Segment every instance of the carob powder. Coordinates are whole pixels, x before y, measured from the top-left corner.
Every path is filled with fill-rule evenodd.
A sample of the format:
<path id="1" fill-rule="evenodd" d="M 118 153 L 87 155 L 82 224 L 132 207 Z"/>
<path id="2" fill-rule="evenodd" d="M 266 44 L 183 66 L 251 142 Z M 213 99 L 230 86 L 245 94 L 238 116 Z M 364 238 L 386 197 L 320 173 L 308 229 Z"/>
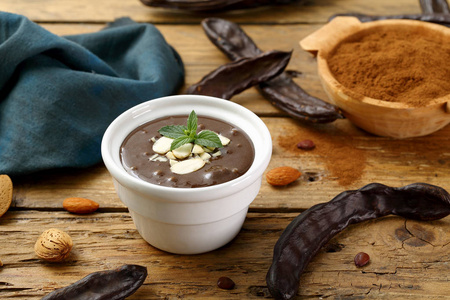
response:
<path id="1" fill-rule="evenodd" d="M 419 107 L 427 105 L 433 99 L 445 96 L 450 93 L 450 46 L 449 39 L 442 34 L 428 31 L 423 28 L 413 29 L 397 26 L 368 29 L 343 41 L 328 54 L 324 54 L 328 61 L 330 70 L 340 84 L 347 88 L 346 93 L 359 100 L 364 96 L 391 102 L 402 102 L 414 107 Z"/>
<path id="2" fill-rule="evenodd" d="M 338 184 L 342 186 L 349 186 L 360 180 L 365 171 L 366 165 L 366 152 L 356 146 L 352 138 L 354 134 L 348 131 L 354 129 L 347 123 L 335 124 L 329 125 L 325 128 L 306 126 L 298 127 L 293 131 L 291 126 L 283 129 L 284 134 L 278 138 L 278 145 L 293 154 L 298 155 L 303 155 L 309 152 L 298 149 L 296 141 L 307 139 L 314 141 L 316 147 L 310 151 L 317 154 L 317 157 L 323 161 L 331 177 L 335 177 Z M 351 127 L 345 128 L 341 128 L 342 125 Z"/>

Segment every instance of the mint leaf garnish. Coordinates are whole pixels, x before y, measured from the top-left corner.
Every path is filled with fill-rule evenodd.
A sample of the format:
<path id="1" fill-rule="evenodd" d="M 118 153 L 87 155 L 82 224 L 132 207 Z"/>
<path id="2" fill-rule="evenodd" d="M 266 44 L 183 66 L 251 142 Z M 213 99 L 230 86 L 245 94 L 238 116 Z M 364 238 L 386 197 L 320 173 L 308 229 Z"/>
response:
<path id="1" fill-rule="evenodd" d="M 193 142 L 193 139 L 189 137 L 185 136 L 182 136 L 177 138 L 172 142 L 171 146 L 171 150 L 177 149 L 178 148 L 185 144 L 192 142 Z"/>
<path id="2" fill-rule="evenodd" d="M 190 113 L 187 122 L 187 126 L 179 125 L 170 125 L 162 127 L 158 132 L 162 135 L 174 139 L 171 145 L 171 151 L 187 143 L 192 143 L 197 144 L 202 146 L 218 148 L 223 147 L 219 137 L 214 131 L 204 130 L 197 135 L 197 131 L 198 119 L 196 114 L 194 110 Z"/>
<path id="3" fill-rule="evenodd" d="M 194 143 L 201 145 L 202 146 L 210 147 L 219 148 L 223 146 L 220 140 L 220 139 L 216 133 L 208 130 L 204 130 L 198 134 L 197 138 Z"/>
<path id="4" fill-rule="evenodd" d="M 170 138 L 176 139 L 177 138 L 185 135 L 185 131 L 187 130 L 187 127 L 182 125 L 172 125 L 168 126 L 165 126 L 161 128 L 158 132 L 162 135 L 167 137 Z"/>
<path id="5" fill-rule="evenodd" d="M 191 133 L 193 132 L 195 133 L 197 129 L 197 119 L 198 119 L 196 114 L 194 110 L 190 113 L 190 114 L 188 118 L 187 125 L 187 131 L 188 129 Z"/>

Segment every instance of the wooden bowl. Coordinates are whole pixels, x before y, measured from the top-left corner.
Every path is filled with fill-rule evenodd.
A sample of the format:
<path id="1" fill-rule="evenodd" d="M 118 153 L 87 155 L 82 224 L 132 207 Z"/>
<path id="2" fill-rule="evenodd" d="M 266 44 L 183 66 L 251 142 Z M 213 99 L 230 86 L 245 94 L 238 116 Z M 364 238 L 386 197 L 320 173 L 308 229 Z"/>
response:
<path id="1" fill-rule="evenodd" d="M 398 138 L 404 138 L 428 135 L 446 126 L 450 121 L 450 94 L 433 100 L 424 107 L 413 107 L 405 103 L 384 101 L 363 96 L 355 99 L 349 96 L 349 89 L 338 82 L 331 73 L 326 59 L 327 55 L 343 40 L 360 31 L 385 26 L 397 27 L 398 26 L 424 30 L 436 31 L 450 41 L 450 29 L 442 26 L 425 22 L 410 20 L 387 20 L 362 23 L 355 17 L 337 17 L 320 29 L 300 41 L 300 46 L 305 50 L 317 56 L 318 68 L 318 73 L 325 91 L 331 102 L 339 107 L 347 118 L 357 126 L 369 132 L 377 135 Z"/>

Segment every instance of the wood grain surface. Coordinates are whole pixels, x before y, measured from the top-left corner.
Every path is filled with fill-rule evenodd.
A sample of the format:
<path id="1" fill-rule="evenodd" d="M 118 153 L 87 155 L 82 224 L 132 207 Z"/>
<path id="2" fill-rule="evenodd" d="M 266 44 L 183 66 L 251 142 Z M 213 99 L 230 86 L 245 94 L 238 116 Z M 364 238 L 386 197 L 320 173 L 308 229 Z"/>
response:
<path id="1" fill-rule="evenodd" d="M 48 0 L 29 1 L 23 0 L 2 0 L 2 10 L 24 15 L 37 22 L 52 23 L 72 23 L 76 22 L 99 23 L 109 22 L 117 18 L 128 16 L 139 22 L 182 24 L 197 23 L 204 18 L 211 15 L 207 13 L 198 14 L 169 9 L 155 8 L 145 6 L 138 0 L 121 1 L 117 0 L 64 0 L 60 1 Z M 243 10 L 217 13 L 213 15 L 241 23 L 269 23 L 273 24 L 300 23 L 325 23 L 332 14 L 352 12 L 376 14 L 420 13 L 420 7 L 417 0 L 400 0 L 394 1 L 386 0 L 372 1 L 350 0 L 299 0 L 287 5 L 269 6 L 253 9 L 249 11 Z"/>
<path id="2" fill-rule="evenodd" d="M 250 213 L 239 235 L 232 242 L 218 250 L 206 254 L 186 256 L 169 254 L 154 248 L 140 238 L 128 213 L 97 213 L 85 216 L 78 216 L 65 212 L 27 211 L 12 211 L 0 220 L 0 225 L 4 234 L 0 238 L 2 246 L 2 262 L 0 293 L 3 299 L 38 299 L 56 288 L 68 285 L 95 271 L 111 269 L 124 263 L 146 265 L 150 274 L 143 286 L 130 299 L 167 299 L 190 298 L 255 299 L 268 296 L 265 280 L 265 275 L 271 262 L 273 246 L 281 232 L 297 214 L 293 213 Z M 380 297 L 395 299 L 409 298 L 418 299 L 441 299 L 450 293 L 448 266 L 450 259 L 448 252 L 450 241 L 450 217 L 434 222 L 418 222 L 396 217 L 387 217 L 350 227 L 330 241 L 311 262 L 301 279 L 299 295 L 305 298 L 333 297 L 349 299 Z M 75 246 L 68 260 L 60 264 L 42 262 L 34 255 L 33 246 L 43 227 L 55 227 L 70 233 Z M 221 290 L 216 287 L 217 278 L 227 276 L 235 280 L 236 288 L 230 291 Z M 371 255 L 371 262 L 363 268 L 354 267 L 353 258 L 361 250 Z"/>
<path id="3" fill-rule="evenodd" d="M 254 87 L 236 96 L 231 100 L 250 109 L 260 116 L 271 132 L 273 143 L 273 155 L 268 169 L 286 165 L 298 168 L 304 175 L 290 186 L 274 188 L 263 180 L 260 192 L 250 207 L 249 214 L 239 235 L 226 246 L 206 254 L 186 256 L 166 253 L 147 244 L 138 234 L 126 207 L 118 200 L 111 178 L 103 164 L 84 169 L 54 170 L 13 179 L 14 185 L 13 205 L 0 219 L 0 259 L 3 265 L 0 269 L 0 299 L 39 299 L 56 288 L 66 286 L 95 271 L 111 269 L 126 263 L 146 265 L 150 274 L 142 287 L 128 299 L 252 299 L 271 298 L 264 279 L 271 262 L 273 247 L 284 228 L 299 214 L 313 205 L 330 200 L 342 191 L 359 188 L 371 182 L 378 182 L 393 186 L 401 186 L 415 182 L 424 182 L 450 189 L 450 126 L 426 137 L 400 140 L 378 137 L 363 131 L 344 119 L 329 124 L 313 125 L 291 119 L 261 96 Z M 294 51 L 287 69 L 300 73 L 294 80 L 314 96 L 327 99 L 318 79 L 315 59 L 298 46 L 299 41 L 325 24 L 330 16 L 337 13 L 395 14 L 420 12 L 419 2 L 414 0 L 381 1 L 349 0 L 317 0 L 297 1 L 292 4 L 215 14 L 199 14 L 144 6 L 139 0 L 100 0 L 96 1 L 80 0 L 1 0 L 0 10 L 24 15 L 57 35 L 66 35 L 96 32 L 118 17 L 130 17 L 136 21 L 153 23 L 182 57 L 186 70 L 186 84 L 180 92 L 228 60 L 206 37 L 200 25 L 202 19 L 210 16 L 221 17 L 240 24 L 262 50 Z M 299 299 L 450 299 L 450 217 L 434 222 L 421 222 L 391 216 L 351 226 L 330 241 L 310 263 L 300 280 Z M 49 263 L 38 260 L 32 247 L 41 232 L 52 227 L 67 231 L 73 237 L 74 247 L 68 260 L 62 263 Z M 101 204 L 98 212 L 88 215 L 74 215 L 63 210 L 62 201 L 68 197 L 86 197 Z M 231 291 L 219 289 L 215 284 L 220 276 L 229 276 L 237 286 Z M 358 269 L 353 262 L 354 256 L 363 250 L 372 258 L 367 266 Z M 316 143 L 316 148 L 310 151 L 298 150 L 295 143 L 309 138 Z"/>

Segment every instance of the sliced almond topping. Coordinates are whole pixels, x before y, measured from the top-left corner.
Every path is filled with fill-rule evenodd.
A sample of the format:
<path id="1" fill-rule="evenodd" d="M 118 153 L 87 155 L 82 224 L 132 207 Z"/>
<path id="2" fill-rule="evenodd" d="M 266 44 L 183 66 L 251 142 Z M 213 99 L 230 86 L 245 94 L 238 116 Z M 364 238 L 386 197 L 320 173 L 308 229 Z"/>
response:
<path id="1" fill-rule="evenodd" d="M 166 162 L 169 160 L 169 159 L 164 156 L 159 156 L 155 158 L 155 161 Z"/>
<path id="2" fill-rule="evenodd" d="M 212 154 L 213 157 L 217 157 L 221 155 L 221 151 L 217 151 Z"/>
<path id="3" fill-rule="evenodd" d="M 149 158 L 150 161 L 159 161 L 163 162 L 168 161 L 171 167 L 171 172 L 178 174 L 187 174 L 193 172 L 202 168 L 206 163 L 210 163 L 211 157 L 217 157 L 223 154 L 216 147 L 208 147 L 190 143 L 185 144 L 171 151 L 170 149 L 173 141 L 173 139 L 166 137 L 162 137 L 158 139 L 154 137 L 150 140 L 154 142 L 153 147 L 153 151 L 157 153 Z M 230 139 L 222 135 L 218 134 L 218 136 L 223 146 L 229 145 Z"/>
<path id="4" fill-rule="evenodd" d="M 168 151 L 170 152 L 167 152 L 165 156 L 169 159 L 171 160 L 175 160 L 176 158 L 172 151 Z"/>
<path id="5" fill-rule="evenodd" d="M 193 144 L 191 143 L 187 143 L 173 150 L 172 152 L 176 158 L 181 159 L 183 159 L 191 155 L 191 151 L 193 147 Z"/>
<path id="6" fill-rule="evenodd" d="M 223 146 L 225 146 L 229 144 L 230 143 L 230 139 L 226 137 L 219 134 L 218 136 Z"/>
<path id="7" fill-rule="evenodd" d="M 159 154 L 166 154 L 169 150 L 170 152 L 170 148 L 173 141 L 173 139 L 165 137 L 161 137 L 154 143 L 152 148 L 154 152 L 158 153 Z"/>
<path id="8" fill-rule="evenodd" d="M 202 146 L 201 146 L 197 144 L 195 144 L 192 149 L 192 153 L 196 154 L 200 154 L 205 152 L 205 151 Z"/>
<path id="9" fill-rule="evenodd" d="M 162 156 L 158 154 L 156 154 L 152 155 L 149 159 L 150 161 L 154 161 L 167 162 L 168 160 L 169 159 L 164 156 Z"/>
<path id="10" fill-rule="evenodd" d="M 205 152 L 199 155 L 199 157 L 205 161 L 208 161 L 211 157 L 212 156 L 208 153 Z"/>
<path id="11" fill-rule="evenodd" d="M 205 165 L 205 161 L 203 159 L 199 158 L 192 158 L 194 159 L 190 159 L 179 162 L 171 166 L 171 170 L 173 173 L 180 174 L 187 174 L 196 171 L 200 169 Z"/>
<path id="12" fill-rule="evenodd" d="M 149 158 L 150 161 L 155 161 L 155 159 L 160 155 L 156 153 L 157 154 L 155 154 L 150 157 Z"/>
<path id="13" fill-rule="evenodd" d="M 208 147 L 203 146 L 202 149 L 203 147 L 204 152 L 209 153 L 213 152 L 214 149 L 211 149 Z"/>

